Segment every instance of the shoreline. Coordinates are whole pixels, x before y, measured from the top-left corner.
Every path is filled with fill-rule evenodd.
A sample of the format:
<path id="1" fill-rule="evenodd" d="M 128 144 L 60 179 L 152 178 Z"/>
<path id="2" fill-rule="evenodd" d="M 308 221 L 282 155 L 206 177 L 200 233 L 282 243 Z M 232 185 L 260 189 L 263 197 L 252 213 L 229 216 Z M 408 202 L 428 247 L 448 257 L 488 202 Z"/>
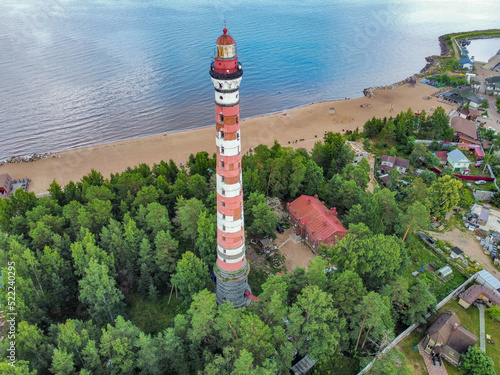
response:
<path id="1" fill-rule="evenodd" d="M 439 62 L 440 57 L 450 56 L 451 49 L 445 39 L 449 35 L 462 35 L 467 33 L 453 33 L 438 37 L 442 56 L 433 55 L 425 58 L 427 63 L 421 71 L 400 81 L 383 86 L 369 87 L 363 90 L 361 96 L 353 98 L 326 100 L 247 118 L 241 120 L 242 149 L 244 153 L 260 144 L 271 146 L 276 140 L 285 147 L 312 149 L 315 143 L 320 140 L 327 131 L 344 133 L 348 130 L 362 129 L 365 122 L 374 117 L 388 117 L 409 109 L 429 111 L 431 107 L 443 106 L 446 111 L 455 107 L 438 101 L 434 95 L 437 88 L 420 83 L 419 79 Z M 149 136 L 132 138 L 48 153 L 10 158 L 13 162 L 3 164 L 0 160 L 0 174 L 7 173 L 14 179 L 28 177 L 32 180 L 28 191 L 32 191 L 39 195 L 46 194 L 50 184 L 54 180 L 63 187 L 70 181 L 76 182 L 93 169 L 100 171 L 106 179 L 112 173 L 123 172 L 126 168 L 144 163 L 151 167 L 162 160 L 167 161 L 171 159 L 178 164 L 187 162 L 189 155 L 205 150 L 210 155 L 215 154 L 214 129 L 212 124 L 200 127 L 173 131 Z M 408 84 L 412 79 L 416 81 L 412 86 Z"/>
<path id="2" fill-rule="evenodd" d="M 441 105 L 447 111 L 453 107 L 439 102 L 433 95 L 437 88 L 416 82 L 415 86 L 401 85 L 391 90 L 375 90 L 376 96 L 372 98 L 364 97 L 317 102 L 284 111 L 249 118 L 241 121 L 242 149 L 244 153 L 260 144 L 271 146 L 276 140 L 286 147 L 312 149 L 315 143 L 323 138 L 324 133 L 328 131 L 343 133 L 348 130 L 362 129 L 365 122 L 373 117 L 388 117 L 408 109 L 429 111 L 431 107 Z M 191 153 L 205 151 L 212 155 L 215 151 L 215 126 L 207 126 L 200 128 L 171 132 L 152 136 L 130 139 L 53 153 L 44 158 L 35 161 L 6 164 L 0 166 L 0 174 L 7 173 L 14 179 L 28 177 L 32 180 L 28 189 L 38 195 L 46 193 L 50 183 L 54 180 L 63 187 L 70 181 L 76 182 L 93 169 L 102 173 L 108 179 L 111 173 L 123 172 L 127 167 L 145 163 L 152 167 L 154 163 L 171 159 L 177 164 L 186 163 Z M 369 108 L 365 108 L 364 104 L 370 104 Z M 287 113 L 287 117 L 282 117 L 282 113 Z M 332 106 L 336 111 L 331 111 Z"/>

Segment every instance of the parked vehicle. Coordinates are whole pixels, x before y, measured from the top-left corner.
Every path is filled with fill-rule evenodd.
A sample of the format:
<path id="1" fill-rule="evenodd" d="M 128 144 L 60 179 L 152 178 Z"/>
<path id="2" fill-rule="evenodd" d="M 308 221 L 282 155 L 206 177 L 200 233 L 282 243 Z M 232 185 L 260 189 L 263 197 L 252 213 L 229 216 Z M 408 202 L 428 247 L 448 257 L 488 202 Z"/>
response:
<path id="1" fill-rule="evenodd" d="M 474 182 L 476 183 L 474 184 L 479 185 L 485 185 L 487 182 L 484 180 L 479 180 Z"/>
<path id="2" fill-rule="evenodd" d="M 282 225 L 278 223 L 276 226 L 276 229 L 280 234 L 284 232 L 284 229 Z"/>

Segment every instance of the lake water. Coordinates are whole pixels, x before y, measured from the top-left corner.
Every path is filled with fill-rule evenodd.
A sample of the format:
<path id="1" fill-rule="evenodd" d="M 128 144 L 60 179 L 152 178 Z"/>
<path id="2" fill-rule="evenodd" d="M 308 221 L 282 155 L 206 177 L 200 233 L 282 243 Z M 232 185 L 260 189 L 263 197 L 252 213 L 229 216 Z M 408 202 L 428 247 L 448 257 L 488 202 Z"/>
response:
<path id="1" fill-rule="evenodd" d="M 228 0 L 99 1 L 95 0 L 2 0 L 0 8 L 0 160 L 10 156 L 70 149 L 119 140 L 211 125 L 213 121 L 213 89 L 208 72 L 216 41 L 225 23 L 236 41 L 244 72 L 241 88 L 241 116 L 245 118 L 288 109 L 318 101 L 361 96 L 363 88 L 400 81 L 424 67 L 426 55 L 439 54 L 438 36 L 450 32 L 498 27 L 500 23 L 500 2 L 496 0 L 465 1 L 461 0 L 308 0 L 250 0 L 236 3 Z"/>
<path id="2" fill-rule="evenodd" d="M 471 40 L 471 44 L 466 48 L 469 52 L 469 56 L 471 57 L 473 56 L 475 61 L 484 62 L 486 63 L 493 56 L 499 52 L 500 48 L 500 38 L 493 38 L 489 39 L 483 39 Z"/>

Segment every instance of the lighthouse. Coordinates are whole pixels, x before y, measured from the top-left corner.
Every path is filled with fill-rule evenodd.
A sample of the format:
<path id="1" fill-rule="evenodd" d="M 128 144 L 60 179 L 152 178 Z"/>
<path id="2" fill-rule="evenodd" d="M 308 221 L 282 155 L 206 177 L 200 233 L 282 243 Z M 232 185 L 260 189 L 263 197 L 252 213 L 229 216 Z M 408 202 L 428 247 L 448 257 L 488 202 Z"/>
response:
<path id="1" fill-rule="evenodd" d="M 214 59 L 211 64 L 210 75 L 215 91 L 216 154 L 217 158 L 216 178 L 217 196 L 217 259 L 214 268 L 216 279 L 216 299 L 218 304 L 232 302 L 237 307 L 249 305 L 251 293 L 248 283 L 249 266 L 246 257 L 244 227 L 243 194 L 242 185 L 241 148 L 239 105 L 239 87 L 243 72 L 242 67 L 238 60 L 235 41 L 224 27 L 223 34 L 216 40 L 216 49 Z"/>

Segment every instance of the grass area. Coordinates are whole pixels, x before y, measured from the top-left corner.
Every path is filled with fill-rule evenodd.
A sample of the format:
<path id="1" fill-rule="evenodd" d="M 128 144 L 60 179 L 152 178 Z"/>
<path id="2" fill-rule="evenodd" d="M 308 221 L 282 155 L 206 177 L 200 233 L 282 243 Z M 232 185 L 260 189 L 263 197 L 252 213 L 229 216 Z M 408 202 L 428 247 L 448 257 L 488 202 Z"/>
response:
<path id="1" fill-rule="evenodd" d="M 130 303 L 126 310 L 128 318 L 140 329 L 147 334 L 149 333 L 154 334 L 162 331 L 166 328 L 170 326 L 176 315 L 183 313 L 187 310 L 187 307 L 183 306 L 176 297 L 174 292 L 171 299 L 170 304 L 168 302 L 169 296 L 167 295 L 156 301 L 151 300 L 138 293 L 133 293 L 128 296 L 128 300 Z"/>
<path id="2" fill-rule="evenodd" d="M 495 364 L 494 368 L 497 374 L 500 374 L 500 322 L 491 318 L 487 312 L 485 312 L 485 333 L 491 335 L 492 340 L 496 343 L 493 345 L 486 342 L 486 354 L 492 358 Z"/>
<path id="3" fill-rule="evenodd" d="M 312 369 L 310 373 L 312 375 L 322 375 L 326 374 L 345 375 L 349 375 L 358 373 L 360 369 L 359 359 L 347 357 L 340 354 L 336 354 L 335 356 L 322 365 L 316 364 Z"/>
<path id="4" fill-rule="evenodd" d="M 414 331 L 402 341 L 397 345 L 401 352 L 403 352 L 406 358 L 408 364 L 412 366 L 414 375 L 424 375 L 428 374 L 426 366 L 424 361 L 418 350 L 414 350 L 414 349 L 424 336 L 424 333 L 426 328 L 422 325 Z M 424 328 L 419 332 L 416 330 L 422 328 Z"/>
<path id="5" fill-rule="evenodd" d="M 445 256 L 439 256 L 432 250 L 427 247 L 416 239 L 412 239 L 409 251 L 411 261 L 404 274 L 410 280 L 416 277 L 421 278 L 426 280 L 429 286 L 430 292 L 434 294 L 438 302 L 467 280 L 467 277 L 456 270 L 452 264 L 449 264 L 453 271 L 453 279 L 446 282 L 443 281 L 435 275 L 429 267 L 431 262 L 434 262 L 438 269 L 448 264 Z M 411 273 L 415 271 L 419 271 L 418 276 L 413 276 Z M 423 267 L 424 271 L 420 272 Z"/>

